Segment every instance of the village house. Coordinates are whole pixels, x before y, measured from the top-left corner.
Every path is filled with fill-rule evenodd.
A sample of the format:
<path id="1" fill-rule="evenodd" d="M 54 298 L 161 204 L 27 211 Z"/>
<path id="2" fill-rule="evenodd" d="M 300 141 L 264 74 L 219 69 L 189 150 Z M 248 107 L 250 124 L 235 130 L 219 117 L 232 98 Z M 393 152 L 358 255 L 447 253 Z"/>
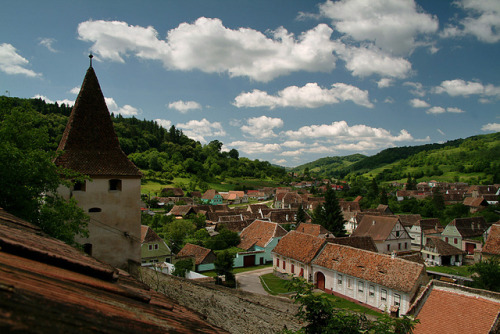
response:
<path id="1" fill-rule="evenodd" d="M 368 251 L 338 244 L 327 243 L 312 262 L 313 280 L 318 289 L 364 304 L 381 311 L 401 316 L 407 312 L 421 286 L 427 284 L 428 279 L 424 265 L 392 256 Z"/>
<path id="2" fill-rule="evenodd" d="M 175 216 L 177 219 L 181 219 L 191 214 L 196 214 L 196 213 L 193 206 L 191 205 L 174 205 L 168 214 L 171 215 Z"/>
<path id="3" fill-rule="evenodd" d="M 441 238 L 446 242 L 466 252 L 467 254 L 472 255 L 476 250 L 480 251 L 483 243 L 482 238 L 485 231 L 489 228 L 489 224 L 485 223 L 484 217 L 471 217 L 467 218 L 456 218 L 446 226 L 441 234 Z"/>
<path id="4" fill-rule="evenodd" d="M 429 219 L 420 219 L 414 224 L 407 228 L 409 234 L 412 239 L 411 243 L 415 248 L 422 249 L 426 242 L 426 238 L 430 236 L 440 236 L 444 229 L 441 225 L 438 218 L 431 218 Z"/>
<path id="5" fill-rule="evenodd" d="M 441 240 L 440 236 L 430 236 L 426 238 L 426 242 L 424 246 L 421 251 L 422 257 L 427 265 L 432 266 L 440 266 L 451 265 L 460 266 L 464 263 L 465 252 L 457 248 L 442 240 Z"/>
<path id="6" fill-rule="evenodd" d="M 303 277 L 309 281 L 312 281 L 312 273 L 311 262 L 322 248 L 326 242 L 326 239 L 316 236 L 296 231 L 290 231 L 280 240 L 272 252 L 273 258 L 273 269 L 282 276 L 286 276 L 290 275 L 294 276 Z"/>
<path id="7" fill-rule="evenodd" d="M 213 189 L 208 189 L 203 195 L 200 199 L 201 203 L 204 204 L 215 205 L 219 205 L 223 204 L 223 199 L 221 195 L 215 190 Z"/>
<path id="8" fill-rule="evenodd" d="M 424 291 L 412 305 L 408 314 L 416 318 L 418 322 L 413 330 L 413 334 L 459 333 L 491 334 L 500 332 L 500 293 L 470 288 L 440 281 L 432 280 L 426 287 Z"/>
<path id="9" fill-rule="evenodd" d="M 491 225 L 490 229 L 489 229 L 487 238 L 481 252 L 481 259 L 486 260 L 490 258 L 496 257 L 500 258 L 500 221 L 495 224 Z"/>
<path id="10" fill-rule="evenodd" d="M 188 258 L 192 258 L 194 263 L 194 271 L 199 272 L 207 271 L 215 269 L 214 263 L 216 259 L 216 255 L 210 249 L 200 246 L 188 243 L 179 251 L 176 257 L 176 261 L 181 260 Z"/>
<path id="11" fill-rule="evenodd" d="M 235 262 L 235 267 L 245 267 L 262 264 L 265 264 L 272 261 L 272 257 L 271 253 L 281 238 L 287 234 L 287 231 L 281 227 L 278 223 L 261 220 L 256 220 L 243 230 L 240 235 L 241 241 L 237 247 L 244 249 L 246 251 L 238 253 Z"/>
<path id="12" fill-rule="evenodd" d="M 330 237 L 326 240 L 331 243 L 347 246 L 360 249 L 366 250 L 371 252 L 378 253 L 377 247 L 372 238 L 368 236 L 351 236 L 347 237 Z"/>
<path id="13" fill-rule="evenodd" d="M 145 225 L 141 225 L 141 264 L 156 263 L 167 262 L 171 263 L 173 254 L 168 246 L 150 227 Z"/>
<path id="14" fill-rule="evenodd" d="M 489 204 L 488 203 L 483 197 L 466 197 L 463 202 L 464 205 L 468 207 L 471 213 L 475 213 L 482 210 L 486 209 Z"/>
<path id="15" fill-rule="evenodd" d="M 324 227 L 322 225 L 309 223 L 301 223 L 297 226 L 296 231 L 299 232 L 315 236 L 316 237 L 326 238 L 332 232 L 330 232 Z"/>
<path id="16" fill-rule="evenodd" d="M 406 251 L 411 250 L 411 239 L 405 227 L 401 223 L 398 217 L 392 216 L 384 216 L 364 215 L 355 231 L 352 234 L 352 236 L 370 236 L 377 246 L 378 252 L 389 254 L 395 251 Z"/>
<path id="17" fill-rule="evenodd" d="M 57 166 L 68 169 L 90 177 L 90 179 L 74 183 L 72 187 L 60 186 L 57 191 L 66 200 L 73 198 L 90 217 L 88 228 L 89 234 L 88 238 L 77 237 L 77 242 L 81 243 L 85 252 L 113 266 L 124 269 L 141 264 L 141 200 L 140 191 L 142 174 L 121 149 L 109 112 L 94 69 L 90 66 L 87 71 L 58 147 L 59 154 L 54 161 Z"/>

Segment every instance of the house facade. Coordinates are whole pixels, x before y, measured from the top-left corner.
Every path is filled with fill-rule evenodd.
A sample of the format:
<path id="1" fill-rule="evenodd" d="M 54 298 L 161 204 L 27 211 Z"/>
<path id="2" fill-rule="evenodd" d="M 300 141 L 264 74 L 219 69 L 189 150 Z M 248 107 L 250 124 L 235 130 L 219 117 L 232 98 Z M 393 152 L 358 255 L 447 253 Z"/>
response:
<path id="1" fill-rule="evenodd" d="M 431 266 L 435 266 L 450 265 L 460 266 L 464 263 L 465 252 L 459 249 L 440 239 L 440 236 L 435 236 L 426 238 L 426 243 L 421 251 L 422 257 L 424 259 L 425 263 Z"/>
<path id="2" fill-rule="evenodd" d="M 194 271 L 201 272 L 215 269 L 214 263 L 216 259 L 216 256 L 213 251 L 207 248 L 193 244 L 187 243 L 179 252 L 176 257 L 177 260 L 181 260 L 187 258 L 192 258 L 195 266 Z"/>
<path id="3" fill-rule="evenodd" d="M 379 253 L 391 254 L 394 251 L 406 251 L 411 250 L 411 238 L 407 230 L 401 223 L 398 217 L 392 216 L 384 216 L 364 215 L 355 231 L 352 234 L 352 236 L 371 236 L 376 245 Z"/>
<path id="4" fill-rule="evenodd" d="M 222 205 L 223 203 L 223 198 L 217 191 L 213 189 L 208 189 L 203 195 L 200 199 L 201 204 L 218 205 Z"/>
<path id="5" fill-rule="evenodd" d="M 446 226 L 441 234 L 441 238 L 446 242 L 453 246 L 458 248 L 466 252 L 470 255 L 474 254 L 475 251 L 481 251 L 482 247 L 482 237 L 484 233 L 490 226 L 485 222 L 484 217 L 470 217 L 468 218 L 456 218 Z"/>
<path id="6" fill-rule="evenodd" d="M 154 263 L 160 263 L 165 262 L 172 263 L 172 259 L 173 255 L 169 247 L 150 227 L 145 225 L 141 225 L 141 264 Z"/>
<path id="7" fill-rule="evenodd" d="M 119 142 L 94 69 L 90 66 L 87 72 L 58 147 L 59 154 L 54 161 L 57 166 L 73 170 L 89 177 L 89 179 L 74 183 L 72 187 L 60 186 L 57 191 L 65 199 L 74 198 L 78 204 L 90 217 L 88 238 L 76 238 L 76 241 L 83 245 L 85 252 L 113 266 L 126 269 L 131 265 L 141 265 L 141 203 L 140 190 L 142 173 L 127 157 L 120 147 Z"/>
<path id="8" fill-rule="evenodd" d="M 420 287 L 428 282 L 424 265 L 387 255 L 372 252 L 338 244 L 327 243 L 312 263 L 312 274 L 316 287 L 328 293 L 336 294 L 370 306 L 384 312 L 390 312 L 401 316 L 407 312 Z"/>

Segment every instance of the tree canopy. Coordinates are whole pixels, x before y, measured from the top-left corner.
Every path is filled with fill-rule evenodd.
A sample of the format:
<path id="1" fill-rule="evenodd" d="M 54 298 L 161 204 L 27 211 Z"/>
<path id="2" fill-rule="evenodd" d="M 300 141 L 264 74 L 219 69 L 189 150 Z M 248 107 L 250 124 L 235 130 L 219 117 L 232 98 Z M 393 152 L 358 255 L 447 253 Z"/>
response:
<path id="1" fill-rule="evenodd" d="M 312 219 L 313 223 L 321 225 L 337 237 L 347 236 L 344 225 L 345 221 L 337 198 L 334 190 L 329 186 L 325 195 L 325 202 L 314 210 Z"/>

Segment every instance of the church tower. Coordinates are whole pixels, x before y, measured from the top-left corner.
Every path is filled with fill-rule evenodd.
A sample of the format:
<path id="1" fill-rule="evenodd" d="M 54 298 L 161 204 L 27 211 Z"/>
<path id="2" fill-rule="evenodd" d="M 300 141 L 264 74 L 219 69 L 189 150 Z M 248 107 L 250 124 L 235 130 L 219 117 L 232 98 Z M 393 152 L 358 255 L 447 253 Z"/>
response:
<path id="1" fill-rule="evenodd" d="M 89 237 L 77 241 L 83 245 L 86 252 L 99 259 L 116 267 L 127 269 L 130 264 L 140 263 L 140 249 L 141 226 L 140 197 L 141 172 L 127 157 L 120 147 L 102 91 L 91 63 L 87 71 L 58 148 L 63 153 L 54 160 L 57 165 L 89 176 L 90 180 L 75 184 L 71 189 L 61 186 L 57 192 L 66 198 L 74 197 L 81 208 L 90 216 L 89 228 Z"/>

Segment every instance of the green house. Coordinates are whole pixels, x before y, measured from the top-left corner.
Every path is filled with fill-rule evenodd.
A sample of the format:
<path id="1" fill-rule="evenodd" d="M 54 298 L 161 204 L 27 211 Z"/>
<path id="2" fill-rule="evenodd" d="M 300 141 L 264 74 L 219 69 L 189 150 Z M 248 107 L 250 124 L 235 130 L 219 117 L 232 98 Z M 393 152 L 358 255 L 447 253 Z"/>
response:
<path id="1" fill-rule="evenodd" d="M 169 247 L 150 227 L 145 225 L 141 225 L 141 261 L 143 264 L 148 263 L 168 262 L 171 263 L 173 255 Z"/>
<path id="2" fill-rule="evenodd" d="M 199 201 L 203 204 L 215 205 L 219 205 L 223 203 L 223 198 L 217 191 L 213 189 L 208 189 L 203 195 Z"/>

